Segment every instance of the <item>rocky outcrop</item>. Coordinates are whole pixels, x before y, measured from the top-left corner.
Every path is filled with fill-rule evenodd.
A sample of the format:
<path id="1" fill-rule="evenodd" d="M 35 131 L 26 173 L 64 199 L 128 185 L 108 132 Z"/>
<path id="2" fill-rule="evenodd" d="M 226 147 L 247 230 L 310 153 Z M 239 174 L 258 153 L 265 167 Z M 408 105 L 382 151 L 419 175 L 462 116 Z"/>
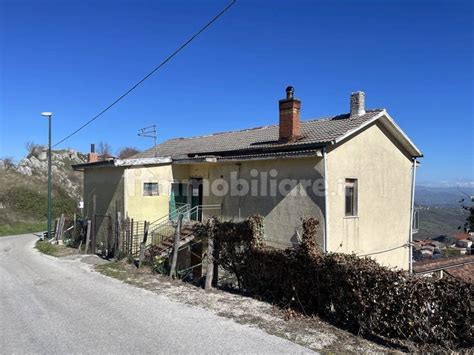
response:
<path id="1" fill-rule="evenodd" d="M 82 196 L 82 174 L 72 170 L 72 165 L 86 162 L 86 155 L 71 149 L 64 150 L 53 150 L 51 155 L 52 165 L 52 174 L 53 182 L 59 185 L 72 197 L 77 200 Z M 42 179 L 47 179 L 48 166 L 47 151 L 44 147 L 34 147 L 28 156 L 21 160 L 14 169 L 19 173 L 28 176 L 36 176 Z"/>

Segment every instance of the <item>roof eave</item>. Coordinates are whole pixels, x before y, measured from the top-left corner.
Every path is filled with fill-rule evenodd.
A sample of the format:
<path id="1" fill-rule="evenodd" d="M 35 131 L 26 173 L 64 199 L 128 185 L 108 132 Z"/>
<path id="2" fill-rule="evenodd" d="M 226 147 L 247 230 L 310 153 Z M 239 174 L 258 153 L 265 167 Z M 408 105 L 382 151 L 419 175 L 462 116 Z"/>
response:
<path id="1" fill-rule="evenodd" d="M 72 165 L 73 170 L 76 171 L 83 171 L 88 168 L 100 168 L 114 166 L 114 160 L 104 160 L 106 161 L 88 162 L 89 163 L 76 164 Z"/>
<path id="2" fill-rule="evenodd" d="M 421 151 L 411 140 L 405 133 L 396 123 L 386 110 L 384 110 L 383 113 L 386 118 L 395 131 L 395 133 L 401 135 L 400 140 L 409 151 L 414 158 L 419 158 L 423 157 L 423 155 Z"/>
<path id="3" fill-rule="evenodd" d="M 147 165 L 164 165 L 172 163 L 172 161 L 171 157 L 154 157 L 150 158 L 139 158 L 119 159 L 115 160 L 115 166 L 120 167 L 138 166 Z"/>
<path id="4" fill-rule="evenodd" d="M 160 165 L 164 165 L 173 163 L 171 157 L 155 157 L 151 158 L 147 158 L 125 159 L 116 159 L 89 163 L 77 164 L 72 166 L 73 170 L 78 171 L 83 171 L 86 169 L 94 168 L 115 167 L 119 168 L 122 167 L 139 166 Z"/>
<path id="5" fill-rule="evenodd" d="M 195 158 L 210 156 L 215 156 L 221 158 L 228 156 L 238 156 L 251 155 L 266 154 L 289 153 L 296 152 L 304 150 L 313 149 L 318 149 L 322 148 L 326 146 L 328 142 L 319 142 L 315 143 L 309 143 L 290 145 L 279 145 L 274 147 L 256 148 L 243 149 L 222 151 L 202 152 L 189 153 L 190 158 L 197 157 Z"/>
<path id="6" fill-rule="evenodd" d="M 384 108 L 382 111 L 371 119 L 365 122 L 356 128 L 347 132 L 339 137 L 338 137 L 331 142 L 333 144 L 337 144 L 353 136 L 361 131 L 366 127 L 370 125 L 376 121 L 380 119 L 386 119 L 383 122 L 386 126 L 413 158 L 419 158 L 424 157 L 422 153 L 410 139 L 395 122 Z"/>
<path id="7" fill-rule="evenodd" d="M 281 152 L 272 152 L 257 154 L 245 154 L 245 152 L 242 154 L 231 155 L 217 156 L 205 156 L 193 158 L 187 158 L 173 159 L 173 163 L 179 164 L 202 163 L 212 163 L 232 161 L 264 160 L 285 159 L 303 158 L 310 157 L 322 157 L 322 147 L 312 149 L 287 151 Z"/>

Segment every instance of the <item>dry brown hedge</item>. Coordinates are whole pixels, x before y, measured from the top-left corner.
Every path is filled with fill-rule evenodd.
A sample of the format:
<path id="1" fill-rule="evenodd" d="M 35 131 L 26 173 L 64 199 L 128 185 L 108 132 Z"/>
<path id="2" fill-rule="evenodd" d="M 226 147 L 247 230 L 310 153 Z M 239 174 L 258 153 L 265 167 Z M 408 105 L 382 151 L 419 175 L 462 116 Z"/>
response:
<path id="1" fill-rule="evenodd" d="M 308 315 L 316 314 L 332 321 L 357 334 L 403 339 L 425 344 L 438 344 L 450 347 L 472 346 L 472 335 L 469 299 L 472 295 L 472 285 L 450 278 L 438 279 L 412 276 L 403 271 L 395 271 L 381 266 L 369 258 L 360 258 L 353 255 L 336 253 L 325 254 L 319 251 L 314 241 L 319 222 L 311 218 L 304 221 L 303 226 L 304 233 L 301 247 L 297 249 L 277 250 L 263 245 L 263 217 L 256 216 L 242 222 L 215 222 L 214 227 L 215 244 L 220 248 L 216 254 L 216 260 L 222 268 L 236 275 L 239 287 L 242 291 L 284 307 L 293 307 Z M 202 236 L 207 235 L 205 226 L 199 226 L 199 232 Z"/>

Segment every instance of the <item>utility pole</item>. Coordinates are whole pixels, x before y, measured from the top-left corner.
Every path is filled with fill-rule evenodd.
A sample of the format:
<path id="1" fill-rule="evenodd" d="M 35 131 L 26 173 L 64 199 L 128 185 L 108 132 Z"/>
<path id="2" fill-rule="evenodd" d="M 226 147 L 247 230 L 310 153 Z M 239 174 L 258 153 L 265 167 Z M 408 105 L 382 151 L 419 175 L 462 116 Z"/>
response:
<path id="1" fill-rule="evenodd" d="M 48 233 L 48 238 L 51 238 L 51 205 L 52 179 L 51 156 L 51 121 L 52 113 L 50 112 L 43 112 L 41 115 L 48 118 L 48 196 L 47 217 L 48 219 L 47 223 Z"/>
<path id="2" fill-rule="evenodd" d="M 157 157 L 157 138 L 156 125 L 153 125 L 151 126 L 139 129 L 139 131 L 138 136 L 150 138 L 153 138 L 154 140 L 154 157 Z"/>

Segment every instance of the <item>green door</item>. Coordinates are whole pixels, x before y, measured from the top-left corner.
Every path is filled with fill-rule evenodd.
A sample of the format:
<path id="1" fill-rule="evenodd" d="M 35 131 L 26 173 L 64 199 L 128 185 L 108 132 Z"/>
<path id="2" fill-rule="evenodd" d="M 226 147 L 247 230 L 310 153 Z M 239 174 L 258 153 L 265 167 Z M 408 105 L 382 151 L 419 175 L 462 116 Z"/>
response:
<path id="1" fill-rule="evenodd" d="M 188 186 L 190 186 L 186 183 L 172 183 L 171 193 L 170 198 L 170 204 L 169 208 L 170 212 L 170 216 L 174 218 L 178 216 L 173 215 L 177 209 L 183 206 L 188 203 Z"/>

